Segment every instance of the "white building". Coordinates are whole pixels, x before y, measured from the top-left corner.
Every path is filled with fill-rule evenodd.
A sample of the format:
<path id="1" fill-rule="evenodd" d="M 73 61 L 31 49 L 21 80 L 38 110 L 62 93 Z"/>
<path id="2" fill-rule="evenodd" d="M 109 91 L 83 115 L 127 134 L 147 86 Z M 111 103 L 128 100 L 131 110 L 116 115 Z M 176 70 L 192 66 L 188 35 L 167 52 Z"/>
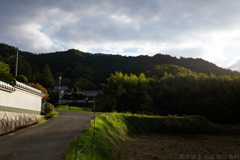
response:
<path id="1" fill-rule="evenodd" d="M 41 110 L 42 98 L 45 94 L 42 93 L 42 91 L 29 86 L 19 82 L 15 80 L 14 85 L 11 85 L 4 82 L 0 81 L 0 121 L 3 123 L 0 123 L 0 135 L 31 124 L 35 123 L 39 120 L 43 118 L 44 117 L 39 114 L 41 114 Z"/>

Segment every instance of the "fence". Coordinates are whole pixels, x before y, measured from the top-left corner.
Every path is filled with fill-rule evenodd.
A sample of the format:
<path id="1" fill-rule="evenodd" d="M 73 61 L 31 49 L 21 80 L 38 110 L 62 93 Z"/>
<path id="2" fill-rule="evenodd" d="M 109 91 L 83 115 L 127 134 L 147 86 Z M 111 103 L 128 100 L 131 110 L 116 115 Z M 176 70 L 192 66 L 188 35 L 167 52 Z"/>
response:
<path id="1" fill-rule="evenodd" d="M 92 149 L 93 148 L 95 149 L 96 147 L 94 143 L 95 135 L 95 131 L 96 127 L 95 127 L 97 122 L 96 122 L 97 120 L 95 119 L 97 119 L 95 115 L 96 115 L 95 108 L 95 90 L 94 93 L 94 128 L 91 134 L 87 140 L 84 144 L 83 147 L 82 147 L 79 149 L 78 150 L 79 146 L 78 143 L 79 139 L 79 135 L 77 138 L 76 153 L 76 159 L 74 160 L 86 160 L 87 158 L 81 153 L 88 143 L 89 143 L 90 139 L 94 138 L 93 139 L 91 147 L 92 145 Z"/>

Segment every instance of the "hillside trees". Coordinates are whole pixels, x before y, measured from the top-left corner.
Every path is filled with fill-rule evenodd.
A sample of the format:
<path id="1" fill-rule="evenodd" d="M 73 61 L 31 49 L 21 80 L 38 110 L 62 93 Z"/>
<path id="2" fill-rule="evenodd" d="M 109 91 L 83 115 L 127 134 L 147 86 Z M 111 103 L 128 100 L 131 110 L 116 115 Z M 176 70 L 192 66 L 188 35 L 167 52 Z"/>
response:
<path id="1" fill-rule="evenodd" d="M 170 114 L 185 115 L 192 115 L 194 114 L 203 116 L 214 122 L 219 123 L 239 123 L 240 119 L 238 115 L 240 114 L 240 101 L 238 97 L 240 96 L 240 77 L 236 76 L 233 79 L 229 76 L 216 76 L 212 74 L 209 76 L 205 74 L 187 74 L 171 75 L 165 74 L 165 76 L 159 80 L 153 79 L 149 79 L 149 85 L 154 88 L 152 96 L 154 103 L 156 112 L 165 115 Z"/>
<path id="2" fill-rule="evenodd" d="M 193 72 L 189 69 L 183 68 L 185 67 L 169 64 L 165 64 L 161 65 L 158 65 L 154 68 L 151 70 L 146 71 L 145 73 L 146 77 L 150 77 L 157 76 L 155 77 L 160 78 L 164 77 L 165 72 L 169 74 L 176 75 L 181 73 L 186 74 L 195 74 L 197 73 Z"/>
<path id="3" fill-rule="evenodd" d="M 55 82 L 52 76 L 51 70 L 50 69 L 48 65 L 46 65 L 43 70 L 42 72 L 41 79 L 41 81 L 40 79 L 42 85 L 48 89 L 53 88 L 55 84 Z"/>
<path id="4" fill-rule="evenodd" d="M 207 73 L 209 76 L 212 72 L 215 75 L 229 75 L 232 77 L 236 75 L 240 75 L 239 72 L 229 70 L 221 68 L 209 62 L 202 59 L 185 58 L 181 57 L 180 59 L 168 55 L 158 54 L 154 55 L 153 57 L 149 56 L 126 57 L 126 56 L 103 54 L 94 54 L 86 53 L 73 49 L 69 49 L 71 50 L 66 51 L 51 53 L 39 54 L 35 54 L 28 52 L 24 52 L 19 49 L 19 55 L 24 56 L 19 59 L 19 74 L 24 75 L 28 78 L 29 82 L 37 82 L 42 83 L 37 78 L 40 73 L 47 63 L 49 64 L 53 75 L 58 72 L 62 72 L 64 74 L 64 78 L 70 78 L 72 82 L 79 78 L 84 78 L 91 82 L 97 86 L 102 83 L 107 83 L 106 79 L 111 73 L 115 73 L 115 71 L 121 71 L 128 74 L 132 73 L 138 76 L 141 72 L 145 73 L 146 77 L 151 77 L 153 76 L 162 77 L 165 71 L 161 73 L 157 73 L 153 75 L 148 75 L 147 70 L 151 71 L 157 65 L 167 64 L 171 64 L 175 65 L 182 66 L 195 72 Z M 5 44 L 0 44 L 0 60 L 2 60 L 9 65 L 13 74 L 15 66 L 15 47 L 10 46 Z M 174 73 L 167 71 L 170 74 L 175 75 Z"/>
<path id="5" fill-rule="evenodd" d="M 126 74 L 124 75 L 120 72 L 116 72 L 115 74 L 111 74 L 109 78 L 107 79 L 108 83 L 106 84 L 102 84 L 103 90 L 104 95 L 100 95 L 97 101 L 97 104 L 101 106 L 101 103 L 105 103 L 109 106 L 107 106 L 108 110 L 110 110 L 109 104 L 113 104 L 114 108 L 110 108 L 113 110 L 115 109 L 120 112 L 123 111 L 129 111 L 133 113 L 137 113 L 136 112 L 141 110 L 140 105 L 141 107 L 141 97 L 148 95 L 147 91 L 148 89 L 146 84 L 147 80 L 144 74 L 142 73 L 141 73 L 138 78 L 136 75 L 132 74 L 128 75 Z"/>

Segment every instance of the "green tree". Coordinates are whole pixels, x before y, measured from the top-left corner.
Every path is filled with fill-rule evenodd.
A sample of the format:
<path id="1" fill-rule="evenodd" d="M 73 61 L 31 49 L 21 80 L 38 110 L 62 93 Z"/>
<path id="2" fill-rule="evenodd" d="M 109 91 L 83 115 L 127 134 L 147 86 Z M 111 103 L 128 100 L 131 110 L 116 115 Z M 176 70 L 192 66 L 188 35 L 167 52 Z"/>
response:
<path id="1" fill-rule="evenodd" d="M 41 77 L 42 79 L 41 78 L 42 84 L 42 85 L 48 89 L 53 88 L 55 84 L 55 82 L 52 75 L 51 71 L 48 65 L 46 65 L 43 70 Z"/>
<path id="2" fill-rule="evenodd" d="M 28 81 L 27 77 L 26 77 L 23 75 L 19 75 L 15 77 L 16 80 L 24 83 L 27 83 Z"/>
<path id="3" fill-rule="evenodd" d="M 10 72 L 10 68 L 9 65 L 1 61 L 0 62 L 0 80 L 7 83 L 12 83 L 10 82 L 14 80 L 14 78 Z"/>

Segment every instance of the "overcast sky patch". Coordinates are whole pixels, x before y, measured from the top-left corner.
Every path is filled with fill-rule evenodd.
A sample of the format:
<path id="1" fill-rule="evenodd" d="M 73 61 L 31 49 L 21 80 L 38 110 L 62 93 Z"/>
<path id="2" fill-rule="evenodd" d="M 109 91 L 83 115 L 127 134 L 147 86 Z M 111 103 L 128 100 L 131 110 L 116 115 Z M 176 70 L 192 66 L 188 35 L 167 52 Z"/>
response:
<path id="1" fill-rule="evenodd" d="M 234 69 L 240 71 L 240 65 L 238 57 L 240 49 L 240 9 L 240 1 L 236 0 L 203 0 L 199 1 L 191 0 L 153 0 L 149 1 L 143 0 L 124 0 L 120 1 L 110 0 L 53 0 L 49 1 L 45 0 L 36 0 L 32 1 L 24 0 L 19 1 L 15 0 L 2 0 L 0 7 L 0 43 L 4 43 L 18 47 L 22 50 L 37 53 L 43 53 L 67 50 L 73 48 L 88 52 L 126 55 L 128 56 L 147 55 L 152 56 L 157 53 L 167 54 L 178 57 L 185 57 L 202 58 L 208 61 L 212 62 L 221 67 Z"/>

